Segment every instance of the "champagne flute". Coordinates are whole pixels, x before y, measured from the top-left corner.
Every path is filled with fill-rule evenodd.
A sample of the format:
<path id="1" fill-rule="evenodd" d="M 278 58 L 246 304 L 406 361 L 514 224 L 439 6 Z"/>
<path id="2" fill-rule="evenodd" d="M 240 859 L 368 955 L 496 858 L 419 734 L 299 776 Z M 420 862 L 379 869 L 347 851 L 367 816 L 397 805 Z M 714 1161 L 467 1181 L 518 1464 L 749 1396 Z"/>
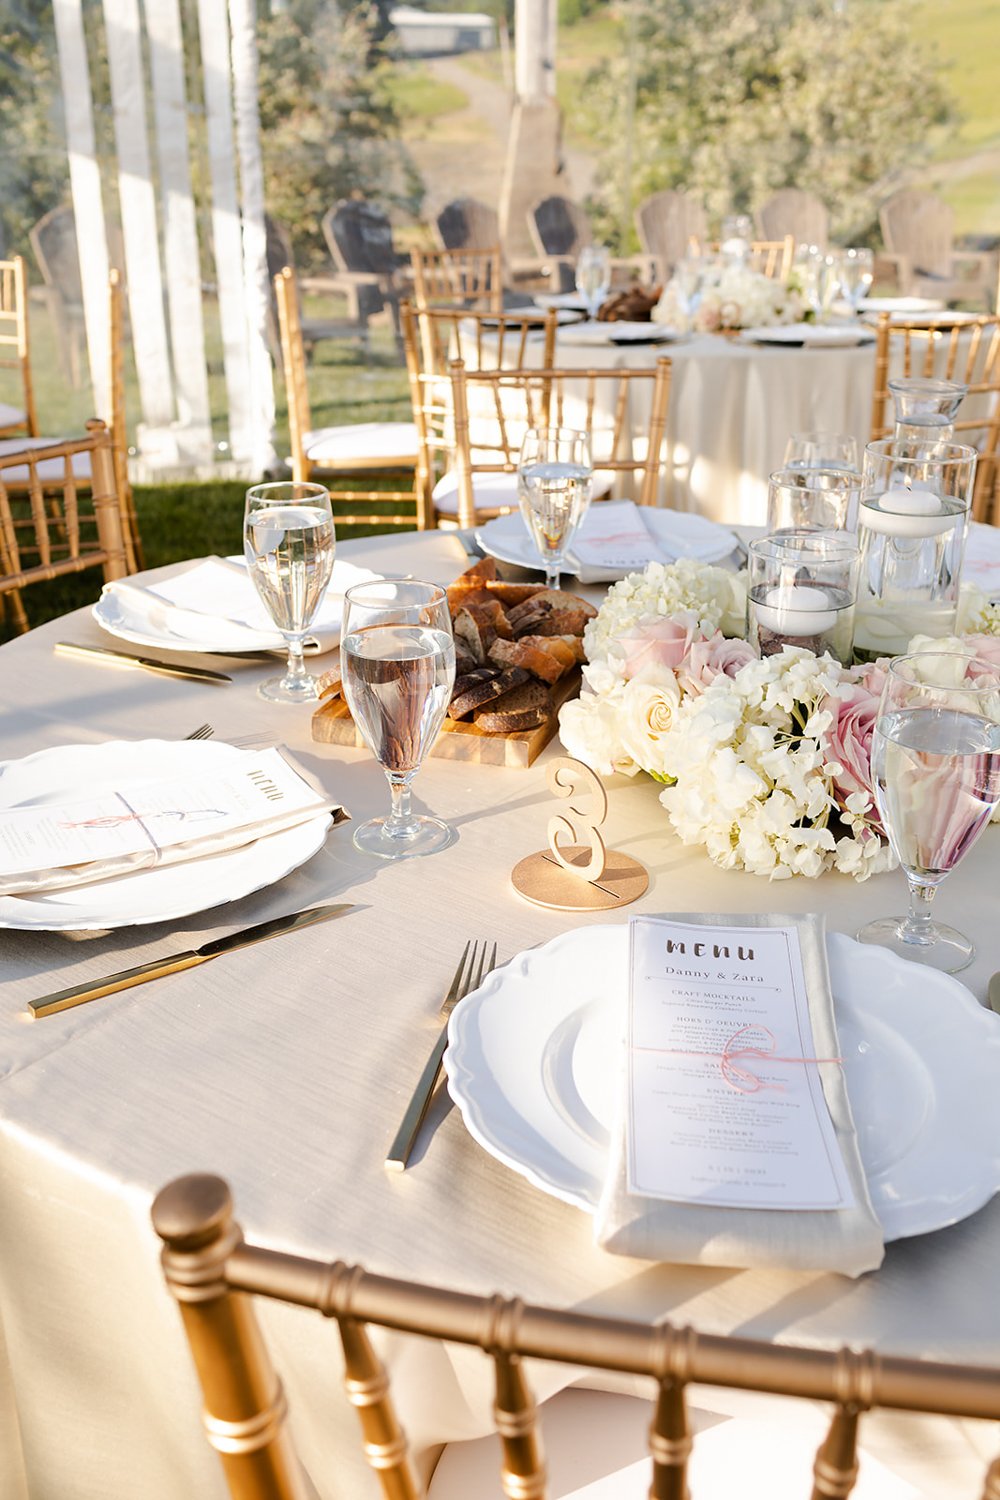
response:
<path id="1" fill-rule="evenodd" d="M 885 831 L 909 881 L 910 905 L 907 916 L 876 919 L 858 932 L 859 941 L 879 944 L 904 957 L 949 973 L 966 967 L 975 953 L 974 944 L 957 930 L 931 921 L 931 907 L 938 887 L 976 841 L 1000 800 L 1000 671 L 958 652 L 925 652 L 893 659 L 888 668 L 872 739 L 871 772 L 875 798 Z"/>
<path id="2" fill-rule="evenodd" d="M 557 589 L 567 549 L 588 508 L 592 492 L 593 474 L 587 434 L 570 428 L 530 428 L 524 435 L 518 469 L 518 495 L 521 512 L 538 551 L 545 571 L 547 588 Z"/>
<path id="3" fill-rule="evenodd" d="M 244 524 L 244 551 L 249 573 L 263 603 L 288 645 L 288 663 L 284 677 L 271 679 L 258 688 L 259 695 L 270 701 L 285 703 L 307 703 L 318 699 L 316 679 L 304 669 L 303 638 L 319 607 L 334 568 L 335 536 L 329 492 L 319 484 L 281 481 L 253 486 L 247 491 Z"/>
<path id="4" fill-rule="evenodd" d="M 606 247 L 599 245 L 589 245 L 583 247 L 579 253 L 576 271 L 576 290 L 586 301 L 589 319 L 595 319 L 599 308 L 608 295 L 611 275 L 610 256 Z"/>
<path id="5" fill-rule="evenodd" d="M 391 789 L 391 814 L 364 822 L 353 835 L 358 849 L 389 860 L 433 853 L 455 842 L 455 832 L 440 819 L 412 813 L 410 785 L 439 732 L 452 692 L 455 675 L 455 648 L 446 593 L 436 585 L 408 579 L 384 579 L 356 585 L 345 593 L 341 654 L 344 693 L 354 721 L 384 771 Z"/>

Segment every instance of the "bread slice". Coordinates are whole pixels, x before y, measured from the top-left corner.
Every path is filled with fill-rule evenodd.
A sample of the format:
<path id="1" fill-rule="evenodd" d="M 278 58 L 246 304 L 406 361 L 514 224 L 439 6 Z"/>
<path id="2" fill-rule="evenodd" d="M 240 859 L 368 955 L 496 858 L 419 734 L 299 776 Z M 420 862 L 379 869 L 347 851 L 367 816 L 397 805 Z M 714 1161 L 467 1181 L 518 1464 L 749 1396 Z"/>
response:
<path id="1" fill-rule="evenodd" d="M 487 581 L 484 588 L 492 596 L 498 599 L 506 607 L 513 607 L 526 601 L 544 590 L 544 584 L 532 583 L 514 583 L 498 579 Z"/>
<path id="2" fill-rule="evenodd" d="M 493 702 L 511 690 L 530 681 L 528 671 L 517 667 L 510 667 L 504 670 L 494 667 L 485 667 L 456 682 L 451 702 L 448 709 L 448 716 L 454 720 L 463 719 L 482 705 Z"/>
<path id="3" fill-rule="evenodd" d="M 497 580 L 496 561 L 491 557 L 474 560 L 471 566 L 448 587 L 447 592 L 450 607 L 453 614 L 462 606 L 468 596 L 482 591 L 488 582 Z"/>
<path id="4" fill-rule="evenodd" d="M 524 668 L 537 678 L 549 684 L 553 683 L 574 664 L 572 657 L 567 661 L 548 649 L 548 643 L 542 638 L 536 637 L 510 641 L 497 639 L 490 648 L 489 659 L 500 666 L 515 665 Z M 567 648 L 560 641 L 559 646 L 564 653 Z"/>
<path id="5" fill-rule="evenodd" d="M 546 687 L 540 681 L 529 681 L 507 693 L 494 704 L 476 711 L 473 719 L 478 729 L 486 733 L 505 734 L 527 731 L 539 727 L 545 722 L 551 711 L 551 697 Z"/>
<path id="6" fill-rule="evenodd" d="M 581 635 L 588 621 L 597 614 L 595 607 L 581 597 L 559 590 L 544 589 L 539 593 L 508 611 L 508 618 L 516 636 L 529 635 Z"/>

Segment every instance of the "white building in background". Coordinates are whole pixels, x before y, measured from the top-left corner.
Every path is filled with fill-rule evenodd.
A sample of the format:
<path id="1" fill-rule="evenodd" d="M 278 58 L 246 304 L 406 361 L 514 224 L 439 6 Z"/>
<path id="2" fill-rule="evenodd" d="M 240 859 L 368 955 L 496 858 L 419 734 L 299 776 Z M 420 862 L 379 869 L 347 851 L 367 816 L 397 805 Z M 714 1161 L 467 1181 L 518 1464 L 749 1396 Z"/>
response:
<path id="1" fill-rule="evenodd" d="M 389 20 L 396 32 L 403 51 L 409 55 L 437 55 L 489 49 L 497 46 L 496 27 L 493 17 L 480 13 L 438 12 L 421 10 L 410 6 L 398 6 L 389 12 Z"/>

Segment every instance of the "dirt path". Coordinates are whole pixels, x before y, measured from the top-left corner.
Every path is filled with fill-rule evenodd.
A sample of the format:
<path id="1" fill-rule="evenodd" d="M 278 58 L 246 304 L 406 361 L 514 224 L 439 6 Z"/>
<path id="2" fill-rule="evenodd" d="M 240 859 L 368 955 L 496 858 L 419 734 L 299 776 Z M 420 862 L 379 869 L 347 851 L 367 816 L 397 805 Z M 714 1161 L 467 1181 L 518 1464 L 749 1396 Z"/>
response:
<path id="1" fill-rule="evenodd" d="M 426 65 L 436 78 L 462 91 L 469 99 L 468 107 L 434 119 L 421 133 L 409 136 L 406 143 L 427 187 L 426 211 L 431 217 L 448 201 L 459 196 L 473 196 L 493 205 L 499 202 L 511 112 L 511 97 L 503 82 L 499 52 L 495 56 L 495 76 L 487 76 L 465 66 L 459 57 L 430 58 Z M 595 162 L 588 153 L 572 148 L 564 148 L 568 196 L 582 200 L 590 190 L 595 175 Z"/>

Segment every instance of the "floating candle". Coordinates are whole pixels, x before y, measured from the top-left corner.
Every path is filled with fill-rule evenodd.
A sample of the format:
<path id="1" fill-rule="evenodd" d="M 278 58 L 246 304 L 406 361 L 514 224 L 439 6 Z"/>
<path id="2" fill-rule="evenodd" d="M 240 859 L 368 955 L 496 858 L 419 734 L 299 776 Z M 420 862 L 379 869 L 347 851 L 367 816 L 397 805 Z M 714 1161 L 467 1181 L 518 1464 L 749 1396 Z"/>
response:
<path id="1" fill-rule="evenodd" d="M 763 602 L 755 601 L 757 625 L 785 637 L 817 636 L 834 629 L 837 621 L 837 611 L 831 607 L 832 600 L 827 591 L 820 587 L 794 584 L 774 587 L 768 590 Z"/>
<path id="2" fill-rule="evenodd" d="M 941 496 L 930 490 L 895 486 L 880 495 L 870 497 L 860 508 L 860 522 L 873 531 L 896 536 L 914 538 L 930 537 L 950 530 L 956 522 L 956 511 L 947 507 Z"/>

